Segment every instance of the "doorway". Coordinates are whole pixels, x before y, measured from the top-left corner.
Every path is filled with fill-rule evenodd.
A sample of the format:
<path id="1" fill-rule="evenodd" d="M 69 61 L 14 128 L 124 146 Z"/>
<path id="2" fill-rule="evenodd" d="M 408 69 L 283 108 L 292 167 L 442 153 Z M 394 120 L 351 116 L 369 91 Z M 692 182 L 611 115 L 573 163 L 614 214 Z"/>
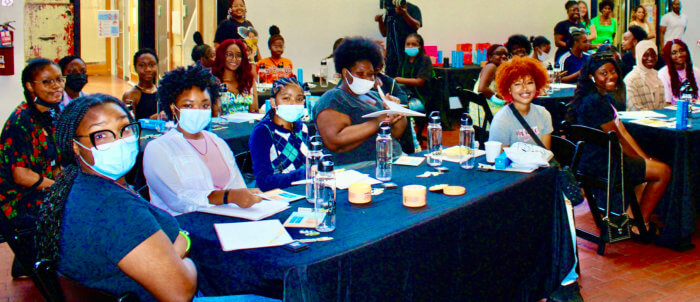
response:
<path id="1" fill-rule="evenodd" d="M 81 40 L 80 47 L 80 54 L 87 66 L 88 75 L 111 75 L 112 58 L 111 47 L 112 43 L 111 38 L 98 37 L 98 26 L 88 26 L 88 25 L 97 23 L 98 17 L 98 11 L 103 10 L 111 10 L 110 0 L 98 0 L 96 1 L 81 1 L 80 10 L 80 23 L 85 26 L 80 26 L 80 36 Z"/>

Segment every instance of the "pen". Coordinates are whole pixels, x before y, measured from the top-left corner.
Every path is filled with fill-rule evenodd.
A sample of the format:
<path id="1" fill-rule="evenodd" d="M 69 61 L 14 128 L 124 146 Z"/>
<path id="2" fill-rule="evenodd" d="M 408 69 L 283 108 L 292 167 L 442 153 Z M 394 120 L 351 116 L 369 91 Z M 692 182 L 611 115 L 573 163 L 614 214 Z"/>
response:
<path id="1" fill-rule="evenodd" d="M 273 239 L 272 239 L 268 242 L 272 243 L 278 239 L 286 230 L 284 228 L 280 230 Z"/>
<path id="2" fill-rule="evenodd" d="M 335 239 L 332 237 L 317 237 L 319 238 L 301 239 L 297 239 L 295 240 L 304 243 L 318 242 L 329 241 Z"/>

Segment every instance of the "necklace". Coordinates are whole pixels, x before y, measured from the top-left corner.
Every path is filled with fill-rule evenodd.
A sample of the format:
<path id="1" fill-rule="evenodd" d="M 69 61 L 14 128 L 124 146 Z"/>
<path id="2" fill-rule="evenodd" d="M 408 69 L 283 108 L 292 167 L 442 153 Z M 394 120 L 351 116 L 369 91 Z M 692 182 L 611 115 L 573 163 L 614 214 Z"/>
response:
<path id="1" fill-rule="evenodd" d="M 199 154 L 203 156 L 207 154 L 208 152 L 208 144 L 206 138 L 203 138 L 203 139 L 205 143 L 205 151 L 203 152 L 199 151 L 199 149 L 198 149 L 191 143 L 189 139 L 186 139 L 186 140 Z"/>
<path id="2" fill-rule="evenodd" d="M 151 94 L 157 91 L 157 87 L 152 87 L 149 89 L 144 88 L 137 84 L 136 87 L 140 90 L 145 93 Z"/>

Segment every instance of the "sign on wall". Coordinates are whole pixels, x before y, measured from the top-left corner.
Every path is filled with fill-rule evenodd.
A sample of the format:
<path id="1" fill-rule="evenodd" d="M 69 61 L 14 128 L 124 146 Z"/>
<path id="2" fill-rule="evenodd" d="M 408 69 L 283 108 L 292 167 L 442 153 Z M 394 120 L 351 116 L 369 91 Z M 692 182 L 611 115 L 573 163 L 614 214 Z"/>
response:
<path id="1" fill-rule="evenodd" d="M 0 0 L 0 5 L 3 6 L 12 6 L 14 1 L 15 0 Z"/>
<path id="2" fill-rule="evenodd" d="M 98 10 L 98 37 L 102 38 L 115 37 L 119 36 L 119 10 Z"/>

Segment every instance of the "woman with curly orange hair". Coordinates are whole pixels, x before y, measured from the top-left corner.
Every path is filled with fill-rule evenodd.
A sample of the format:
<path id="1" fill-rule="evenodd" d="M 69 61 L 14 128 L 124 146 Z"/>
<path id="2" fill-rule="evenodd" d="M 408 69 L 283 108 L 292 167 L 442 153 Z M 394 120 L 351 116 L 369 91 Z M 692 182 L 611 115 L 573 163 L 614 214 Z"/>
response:
<path id="1" fill-rule="evenodd" d="M 550 149 L 551 135 L 553 129 L 551 115 L 544 107 L 530 103 L 548 83 L 548 75 L 540 62 L 530 57 L 514 57 L 511 61 L 502 63 L 497 70 L 495 82 L 499 93 L 513 109 L 517 110 L 546 148 Z M 516 142 L 523 142 L 533 144 L 537 144 L 518 120 L 511 109 L 506 110 L 499 110 L 495 115 L 490 130 L 489 141 L 497 141 L 502 143 L 504 147 L 509 146 Z"/>

